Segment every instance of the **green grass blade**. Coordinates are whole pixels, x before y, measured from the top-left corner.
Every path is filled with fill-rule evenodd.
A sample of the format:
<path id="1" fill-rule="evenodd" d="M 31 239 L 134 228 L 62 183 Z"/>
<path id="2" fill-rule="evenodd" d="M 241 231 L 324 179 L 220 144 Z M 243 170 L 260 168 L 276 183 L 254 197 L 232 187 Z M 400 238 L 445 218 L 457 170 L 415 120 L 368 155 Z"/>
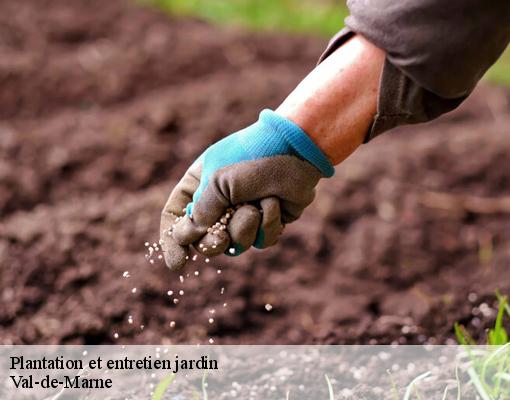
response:
<path id="1" fill-rule="evenodd" d="M 498 296 L 499 302 L 498 312 L 494 328 L 489 330 L 489 334 L 488 336 L 490 345 L 505 345 L 508 341 L 508 336 L 506 331 L 503 326 L 503 319 L 505 311 L 505 307 L 507 304 L 507 300 L 506 296 Z"/>
<path id="2" fill-rule="evenodd" d="M 411 395 L 415 389 L 414 388 L 415 384 L 424 379 L 432 373 L 428 371 L 426 372 L 421 374 L 413 379 L 407 387 L 404 396 L 403 400 L 410 400 L 411 396 Z"/>
<path id="3" fill-rule="evenodd" d="M 495 382 L 494 385 L 493 394 L 500 396 L 502 390 L 502 385 L 504 384 L 504 380 L 502 378 L 510 366 L 508 357 L 509 353 L 508 351 L 504 352 L 503 351 L 508 349 L 508 346 L 504 346 L 500 349 L 501 356 L 498 361 L 497 371 L 494 375 Z M 505 398 L 509 398 L 508 393 L 505 393 Z"/>
<path id="4" fill-rule="evenodd" d="M 502 355 L 506 351 L 507 351 L 510 346 L 510 343 L 508 343 L 503 346 L 500 347 L 489 355 L 485 360 L 482 365 L 482 373 L 485 374 L 490 364 L 498 357 Z"/>
<path id="5" fill-rule="evenodd" d="M 500 378 L 505 381 L 510 382 L 510 373 L 503 372 L 499 372 L 495 374 L 495 376 Z"/>
<path id="6" fill-rule="evenodd" d="M 501 356 L 505 356 L 508 354 L 504 352 L 507 351 L 510 346 L 510 342 L 505 345 L 500 347 L 494 351 L 483 361 L 481 370 L 480 375 L 480 379 L 482 384 L 491 391 L 492 396 L 497 398 L 499 393 L 501 384 L 501 379 L 493 371 L 493 369 L 490 369 L 493 363 L 497 363 L 497 372 L 501 372 L 503 365 L 501 358 Z M 494 383 L 492 378 L 497 379 Z M 502 358 L 506 360 L 506 357 Z M 490 370 L 492 372 L 487 372 Z"/>
<path id="7" fill-rule="evenodd" d="M 392 375 L 391 374 L 390 370 L 388 370 L 386 371 L 390 379 L 392 390 L 393 399 L 395 400 L 399 400 L 399 394 L 398 389 L 396 385 L 395 381 Z"/>
<path id="8" fill-rule="evenodd" d="M 476 342 L 466 330 L 463 326 L 457 323 L 454 324 L 454 329 L 457 340 L 460 344 L 465 345 L 476 345 Z"/>
<path id="9" fill-rule="evenodd" d="M 207 371 L 205 371 L 202 378 L 202 383 L 201 381 L 203 399 L 201 400 L 208 400 L 208 395 L 206 382 L 207 376 Z"/>
<path id="10" fill-rule="evenodd" d="M 170 373 L 172 374 L 167 375 L 157 386 L 153 394 L 152 399 L 153 400 L 161 400 L 163 396 L 168 388 L 172 383 L 176 377 L 174 373 Z"/>
<path id="11" fill-rule="evenodd" d="M 504 296 L 502 295 L 501 294 L 499 290 L 496 290 L 496 296 L 500 304 L 501 304 Z M 504 306 L 505 311 L 508 317 L 510 317 L 510 306 L 507 301 Z"/>
<path id="12" fill-rule="evenodd" d="M 468 368 L 468 373 L 478 394 L 481 398 L 483 400 L 493 400 L 486 391 L 478 376 L 476 372 L 473 368 Z"/>
<path id="13" fill-rule="evenodd" d="M 449 387 L 445 387 L 445 389 L 443 393 L 442 400 L 447 400 L 448 388 Z"/>
<path id="14" fill-rule="evenodd" d="M 325 374 L 325 378 L 328 386 L 329 396 L 329 400 L 334 400 L 334 394 L 332 385 L 329 378 L 327 374 Z"/>

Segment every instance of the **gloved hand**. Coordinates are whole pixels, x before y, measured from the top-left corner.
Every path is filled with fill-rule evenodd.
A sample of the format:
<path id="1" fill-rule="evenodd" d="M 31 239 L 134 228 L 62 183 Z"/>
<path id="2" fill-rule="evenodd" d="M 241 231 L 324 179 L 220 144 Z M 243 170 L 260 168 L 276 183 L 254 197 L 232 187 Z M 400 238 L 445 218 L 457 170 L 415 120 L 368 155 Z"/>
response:
<path id="1" fill-rule="evenodd" d="M 250 247 L 264 248 L 275 244 L 285 224 L 297 219 L 314 198 L 315 187 L 321 177 L 331 177 L 334 173 L 334 168 L 326 157 L 299 126 L 270 110 L 263 110 L 256 123 L 223 139 L 210 147 L 194 162 L 172 192 L 162 212 L 161 227 L 162 246 L 167 264 L 171 269 L 178 269 L 186 263 L 189 245 L 193 245 L 201 254 L 212 256 L 220 254 L 239 255 Z M 225 216 L 226 210 L 238 206 L 235 211 L 230 210 Z"/>

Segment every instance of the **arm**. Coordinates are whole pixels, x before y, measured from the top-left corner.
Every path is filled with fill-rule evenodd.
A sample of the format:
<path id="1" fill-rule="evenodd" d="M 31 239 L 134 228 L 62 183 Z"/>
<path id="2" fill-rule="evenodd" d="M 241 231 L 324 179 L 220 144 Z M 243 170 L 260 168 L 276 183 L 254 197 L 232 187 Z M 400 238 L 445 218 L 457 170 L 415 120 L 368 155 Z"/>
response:
<path id="1" fill-rule="evenodd" d="M 385 54 L 360 36 L 356 36 L 336 51 L 305 78 L 276 111 L 264 110 L 256 123 L 223 139 L 206 150 L 188 170 L 171 194 L 162 212 L 161 227 L 161 239 L 167 265 L 173 270 L 184 266 L 190 246 L 209 257 L 221 254 L 238 255 L 251 247 L 264 248 L 275 244 L 285 225 L 297 219 L 313 199 L 317 182 L 323 177 L 331 177 L 334 173 L 333 165 L 342 161 L 362 143 L 376 112 L 379 81 Z M 238 206 L 236 213 L 224 211 L 234 206 Z"/>
<path id="2" fill-rule="evenodd" d="M 502 54 L 510 40 L 510 2 L 506 0 L 404 0 L 400 1 L 386 0 L 346 0 L 350 13 L 345 22 L 346 27 L 333 38 L 321 58 L 322 63 L 330 57 L 353 35 L 361 35 L 386 53 L 381 79 L 376 115 L 365 139 L 367 141 L 398 125 L 426 122 L 454 109 L 466 99 L 487 70 Z"/>
<path id="3" fill-rule="evenodd" d="M 321 59 L 321 63 L 301 82 L 276 111 L 264 110 L 255 124 L 229 136 L 207 149 L 193 164 L 171 194 L 162 212 L 161 235 L 166 264 L 174 270 L 184 266 L 190 246 L 208 257 L 224 253 L 237 256 L 251 247 L 264 248 L 275 244 L 285 225 L 297 219 L 314 198 L 314 189 L 320 178 L 330 178 L 334 173 L 333 166 L 348 157 L 360 144 L 397 125 L 426 121 L 454 108 L 464 100 L 485 71 L 504 49 L 510 36 L 509 0 L 455 0 L 446 3 L 441 0 L 407 0 L 400 2 L 389 0 L 349 0 L 352 15 L 346 21 L 348 27 L 333 40 Z M 231 207 L 237 207 L 235 212 L 224 212 Z"/>
<path id="4" fill-rule="evenodd" d="M 352 38 L 312 71 L 275 111 L 299 125 L 312 139 L 334 164 L 338 164 L 350 155 L 358 146 L 362 144 L 376 114 L 379 89 L 379 83 L 385 56 L 384 52 L 359 35 Z"/>

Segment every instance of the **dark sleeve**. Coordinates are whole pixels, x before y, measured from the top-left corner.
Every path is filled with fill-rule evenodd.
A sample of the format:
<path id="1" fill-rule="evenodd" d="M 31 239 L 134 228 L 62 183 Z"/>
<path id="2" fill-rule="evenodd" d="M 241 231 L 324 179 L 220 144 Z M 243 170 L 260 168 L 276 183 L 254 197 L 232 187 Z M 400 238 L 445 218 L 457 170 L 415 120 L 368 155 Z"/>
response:
<path id="1" fill-rule="evenodd" d="M 333 37 L 320 62 L 356 33 L 360 34 L 387 53 L 381 79 L 377 114 L 367 137 L 367 141 L 388 129 L 398 125 L 428 121 L 455 108 L 467 97 L 490 66 L 498 59 L 510 40 L 510 0 L 346 0 L 351 15 L 345 19 L 346 28 Z"/>

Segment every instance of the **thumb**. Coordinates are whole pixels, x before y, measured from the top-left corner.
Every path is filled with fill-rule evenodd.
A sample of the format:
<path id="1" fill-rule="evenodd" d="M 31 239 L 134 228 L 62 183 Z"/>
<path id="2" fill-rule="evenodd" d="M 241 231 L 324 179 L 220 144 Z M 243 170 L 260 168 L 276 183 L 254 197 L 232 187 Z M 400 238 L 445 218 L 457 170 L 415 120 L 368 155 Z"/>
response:
<path id="1" fill-rule="evenodd" d="M 188 246 L 180 246 L 171 235 L 171 228 L 177 219 L 176 215 L 164 210 L 162 214 L 160 228 L 160 241 L 166 264 L 171 270 L 178 270 L 184 266 L 188 257 Z"/>
<path id="2" fill-rule="evenodd" d="M 188 170 L 180 181 L 176 186 L 170 195 L 161 213 L 160 234 L 161 244 L 167 266 L 172 270 L 177 270 L 183 267 L 188 257 L 188 247 L 179 245 L 172 236 L 172 230 L 176 223 L 184 213 L 184 209 L 191 200 L 194 193 L 199 186 L 200 180 L 201 167 L 199 163 L 194 163 Z"/>
<path id="3" fill-rule="evenodd" d="M 186 215 L 176 224 L 173 230 L 173 236 L 177 243 L 181 245 L 188 245 L 197 241 L 205 235 L 210 227 L 220 220 L 225 211 L 229 207 L 230 201 L 221 192 L 216 184 L 210 183 L 201 191 L 201 187 L 195 192 L 192 203 L 188 204 Z"/>

